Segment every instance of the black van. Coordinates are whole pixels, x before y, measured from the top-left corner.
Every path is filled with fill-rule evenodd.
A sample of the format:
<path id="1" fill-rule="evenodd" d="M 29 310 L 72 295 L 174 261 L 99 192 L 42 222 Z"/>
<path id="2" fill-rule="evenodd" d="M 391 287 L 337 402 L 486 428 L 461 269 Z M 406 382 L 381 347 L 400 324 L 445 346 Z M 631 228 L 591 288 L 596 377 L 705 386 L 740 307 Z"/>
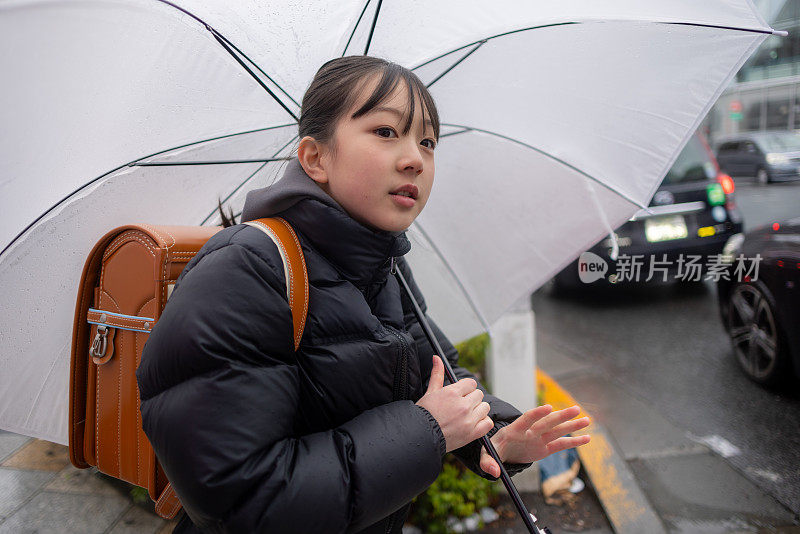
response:
<path id="1" fill-rule="evenodd" d="M 760 131 L 758 132 L 748 132 L 726 137 L 718 141 L 717 156 L 718 162 L 723 171 L 733 176 L 742 176 L 755 177 L 757 182 L 764 184 L 774 181 L 793 180 L 800 178 L 800 136 L 792 131 Z"/>
<path id="2" fill-rule="evenodd" d="M 655 280 L 659 281 L 698 281 L 682 275 L 687 269 L 686 262 L 690 260 L 696 265 L 702 265 L 701 278 L 706 274 L 705 264 L 715 255 L 721 254 L 730 237 L 743 231 L 742 216 L 735 203 L 734 196 L 735 185 L 731 177 L 721 172 L 711 150 L 703 136 L 699 132 L 693 135 L 670 169 L 654 195 L 648 210 L 641 210 L 615 231 L 618 248 L 617 260 L 611 260 L 613 240 L 609 237 L 588 250 L 608 264 L 608 270 L 603 278 L 606 282 L 615 283 Z M 554 276 L 554 285 L 557 290 L 585 286 L 579 271 L 582 265 L 580 257 Z M 640 262 L 640 277 L 626 280 L 615 274 L 622 272 L 621 261 Z M 650 277 L 650 261 L 659 261 L 659 276 Z"/>

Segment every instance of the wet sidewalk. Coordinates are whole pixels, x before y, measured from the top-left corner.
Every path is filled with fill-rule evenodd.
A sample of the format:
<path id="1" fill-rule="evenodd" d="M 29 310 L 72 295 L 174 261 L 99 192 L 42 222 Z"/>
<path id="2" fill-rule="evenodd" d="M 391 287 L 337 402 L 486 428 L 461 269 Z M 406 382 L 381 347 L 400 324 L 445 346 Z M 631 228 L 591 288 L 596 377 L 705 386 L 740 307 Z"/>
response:
<path id="1" fill-rule="evenodd" d="M 588 473 L 616 533 L 654 534 L 662 532 L 687 534 L 746 533 L 800 533 L 800 521 L 792 512 L 734 468 L 726 459 L 725 443 L 705 442 L 671 423 L 654 407 L 627 392 L 624 384 L 615 377 L 603 374 L 586 363 L 582 355 L 572 353 L 556 339 L 540 331 L 537 335 L 537 364 L 553 381 L 555 388 L 567 393 L 593 418 L 593 442 L 579 449 L 582 462 Z"/>
<path id="2" fill-rule="evenodd" d="M 173 530 L 175 522 L 163 520 L 144 507 L 133 503 L 127 485 L 119 484 L 93 469 L 77 469 L 70 464 L 67 447 L 25 437 L 0 430 L 0 534 L 48 533 L 71 534 L 165 534 Z"/>
<path id="3" fill-rule="evenodd" d="M 556 340 L 540 333 L 537 338 L 537 361 L 544 374 L 539 376 L 539 387 L 545 386 L 541 399 L 558 409 L 576 400 L 593 420 L 591 443 L 578 449 L 585 472 L 581 475 L 594 491 L 584 508 L 600 521 L 559 525 L 558 510 L 543 506 L 537 493 L 525 500 L 555 532 L 609 532 L 643 534 L 674 533 L 689 534 L 742 533 L 746 532 L 800 534 L 800 522 L 791 512 L 727 463 L 719 444 L 701 442 L 664 418 L 656 409 L 626 392 L 624 385 L 583 363 L 581 355 L 571 353 Z M 69 463 L 67 447 L 0 431 L 0 534 L 13 533 L 113 534 L 132 533 L 164 534 L 172 531 L 176 521 L 164 521 L 152 512 L 152 505 L 133 504 L 128 487 L 92 469 L 76 469 Z M 489 526 L 488 532 L 524 532 L 524 528 L 509 507 L 508 519 Z M 592 505 L 595 492 L 603 511 Z"/>
<path id="4" fill-rule="evenodd" d="M 155 515 L 151 504 L 143 505 L 134 504 L 129 494 L 130 486 L 100 473 L 95 468 L 77 469 L 69 463 L 67 447 L 25 437 L 0 430 L 0 534 L 48 533 L 69 534 L 166 534 L 172 531 L 177 521 L 166 521 Z M 574 496 L 574 501 L 565 506 L 546 506 L 540 493 L 523 493 L 522 497 L 528 508 L 536 513 L 543 525 L 548 525 L 554 533 L 579 531 L 588 534 L 606 534 L 613 532 L 590 486 Z M 504 495 L 497 510 L 501 518 L 482 529 L 488 534 L 508 534 L 526 532 L 509 498 Z"/>

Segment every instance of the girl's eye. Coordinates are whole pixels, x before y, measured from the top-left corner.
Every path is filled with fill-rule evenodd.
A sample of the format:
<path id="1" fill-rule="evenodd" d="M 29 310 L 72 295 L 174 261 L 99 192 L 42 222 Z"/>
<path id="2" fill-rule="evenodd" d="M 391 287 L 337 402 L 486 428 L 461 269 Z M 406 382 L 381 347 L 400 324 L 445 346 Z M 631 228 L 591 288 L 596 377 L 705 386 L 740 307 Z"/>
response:
<path id="1" fill-rule="evenodd" d="M 436 145 L 435 141 L 431 139 L 424 139 L 421 143 L 425 146 L 430 149 L 434 149 Z M 423 144 L 425 143 L 429 143 L 427 145 Z"/>
<path id="2" fill-rule="evenodd" d="M 375 133 L 381 137 L 390 138 L 388 137 L 396 136 L 396 135 L 395 131 L 391 128 L 387 127 L 381 127 L 377 129 L 376 128 Z"/>

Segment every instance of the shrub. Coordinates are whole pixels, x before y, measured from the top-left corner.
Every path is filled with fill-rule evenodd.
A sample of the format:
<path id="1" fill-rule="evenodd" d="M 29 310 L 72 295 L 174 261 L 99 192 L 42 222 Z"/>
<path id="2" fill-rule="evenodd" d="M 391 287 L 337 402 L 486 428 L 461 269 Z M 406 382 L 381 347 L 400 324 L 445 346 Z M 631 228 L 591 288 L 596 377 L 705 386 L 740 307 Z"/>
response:
<path id="1" fill-rule="evenodd" d="M 131 498 L 135 504 L 142 505 L 147 503 L 151 500 L 147 489 L 135 485 L 131 485 L 129 492 Z"/>
<path id="2" fill-rule="evenodd" d="M 465 518 L 477 512 L 482 508 L 496 503 L 499 490 L 496 484 L 469 471 L 453 455 L 447 455 L 445 459 L 442 472 L 437 479 L 426 491 L 415 498 L 409 516 L 409 521 L 429 534 L 445 534 L 449 532 L 446 523 L 448 517 Z"/>
<path id="3" fill-rule="evenodd" d="M 486 388 L 490 393 L 491 391 L 486 372 L 486 357 L 490 341 L 488 334 L 483 333 L 456 345 L 455 347 L 459 354 L 459 366 L 463 367 L 472 372 Z"/>

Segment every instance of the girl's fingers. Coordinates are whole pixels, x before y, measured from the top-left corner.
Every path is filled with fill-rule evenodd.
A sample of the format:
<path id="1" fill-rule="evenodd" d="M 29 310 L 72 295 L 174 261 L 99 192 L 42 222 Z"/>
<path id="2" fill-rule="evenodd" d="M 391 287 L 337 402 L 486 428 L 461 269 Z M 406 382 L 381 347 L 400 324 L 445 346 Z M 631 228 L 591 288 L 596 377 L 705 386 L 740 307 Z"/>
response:
<path id="1" fill-rule="evenodd" d="M 489 414 L 491 410 L 491 405 L 487 402 L 480 402 L 474 409 L 476 413 L 481 419 L 481 420 Z"/>
<path id="2" fill-rule="evenodd" d="M 480 405 L 484 397 L 484 393 L 480 389 L 476 389 L 471 392 L 462 396 L 466 399 L 468 399 L 473 407 L 474 408 Z"/>
<path id="3" fill-rule="evenodd" d="M 541 434 L 541 438 L 545 443 L 553 440 L 561 436 L 572 433 L 576 431 L 588 427 L 591 421 L 588 417 L 581 417 L 583 418 L 571 420 L 556 426 L 551 430 Z"/>
<path id="4" fill-rule="evenodd" d="M 518 430 L 525 431 L 538 421 L 552 412 L 553 408 L 548 404 L 539 406 L 524 413 L 509 425 L 510 426 L 518 427 Z"/>
<path id="5" fill-rule="evenodd" d="M 483 471 L 493 476 L 500 476 L 499 468 L 493 458 L 483 448 L 480 461 L 480 466 Z"/>
<path id="6" fill-rule="evenodd" d="M 580 435 L 582 436 L 568 437 L 562 437 L 547 444 L 547 449 L 549 455 L 566 449 L 580 446 L 590 442 L 590 435 Z"/>
<path id="7" fill-rule="evenodd" d="M 577 406 L 571 406 L 571 407 L 558 411 L 552 413 L 543 418 L 532 425 L 531 429 L 535 434 L 539 435 L 549 431 L 558 425 L 567 421 L 577 416 L 580 412 L 580 408 Z"/>

